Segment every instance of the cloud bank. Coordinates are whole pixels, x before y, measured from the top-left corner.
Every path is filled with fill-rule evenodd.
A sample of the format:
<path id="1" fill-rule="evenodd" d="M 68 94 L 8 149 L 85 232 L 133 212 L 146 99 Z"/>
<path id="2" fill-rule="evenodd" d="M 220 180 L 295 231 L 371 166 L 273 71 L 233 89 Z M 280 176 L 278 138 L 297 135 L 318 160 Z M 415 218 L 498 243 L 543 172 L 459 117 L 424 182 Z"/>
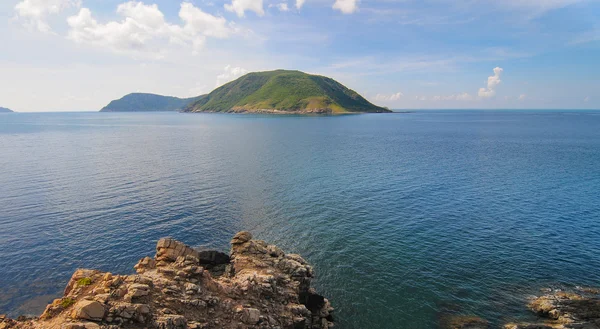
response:
<path id="1" fill-rule="evenodd" d="M 183 23 L 182 25 L 168 23 L 156 4 L 146 5 L 141 2 L 131 1 L 118 5 L 117 14 L 122 17 L 122 21 L 110 21 L 104 24 L 97 22 L 89 8 L 81 8 L 77 15 L 69 17 L 67 21 L 70 28 L 68 38 L 78 43 L 89 44 L 109 49 L 117 52 L 140 53 L 148 53 L 154 56 L 160 57 L 167 44 L 174 44 L 193 49 L 193 52 L 198 52 L 203 46 L 207 38 L 227 38 L 237 31 L 232 23 L 228 23 L 225 18 L 211 15 L 187 2 L 183 2 L 180 7 L 179 16 Z"/>
<path id="2" fill-rule="evenodd" d="M 346 14 L 351 14 L 357 11 L 358 7 L 358 0 L 336 0 L 332 7 L 333 9 L 338 10 L 343 13 Z"/>
<path id="3" fill-rule="evenodd" d="M 74 7 L 77 8 L 81 6 L 81 0 L 22 0 L 15 7 L 16 18 L 24 23 L 28 28 L 35 29 L 42 32 L 47 33 L 52 31 L 46 20 L 48 16 L 59 13 L 68 8 Z"/>
<path id="4" fill-rule="evenodd" d="M 396 101 L 402 98 L 405 95 L 401 92 L 398 92 L 390 95 L 382 94 L 378 94 L 375 96 L 375 100 L 378 101 L 383 102 L 392 101 Z"/>
<path id="5" fill-rule="evenodd" d="M 225 4 L 224 7 L 227 11 L 234 12 L 239 17 L 244 17 L 246 11 L 251 11 L 255 12 L 259 16 L 264 16 L 265 13 L 263 7 L 263 0 L 233 0 L 231 4 Z"/>

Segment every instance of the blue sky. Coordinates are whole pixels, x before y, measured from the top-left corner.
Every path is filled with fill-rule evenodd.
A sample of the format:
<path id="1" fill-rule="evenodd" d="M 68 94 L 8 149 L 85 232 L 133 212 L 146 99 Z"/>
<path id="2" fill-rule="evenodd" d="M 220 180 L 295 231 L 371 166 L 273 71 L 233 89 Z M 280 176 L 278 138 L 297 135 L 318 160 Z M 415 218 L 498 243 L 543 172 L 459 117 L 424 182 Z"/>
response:
<path id="1" fill-rule="evenodd" d="M 177 1 L 55 0 L 3 0 L 0 4 L 0 105 L 19 111 L 64 111 L 97 110 L 112 100 L 131 92 L 149 92 L 184 97 L 202 94 L 247 72 L 284 68 L 331 76 L 377 104 L 396 109 L 462 109 L 535 108 L 600 109 L 600 1 L 572 0 L 505 0 L 501 1 L 469 0 L 206 0 Z"/>

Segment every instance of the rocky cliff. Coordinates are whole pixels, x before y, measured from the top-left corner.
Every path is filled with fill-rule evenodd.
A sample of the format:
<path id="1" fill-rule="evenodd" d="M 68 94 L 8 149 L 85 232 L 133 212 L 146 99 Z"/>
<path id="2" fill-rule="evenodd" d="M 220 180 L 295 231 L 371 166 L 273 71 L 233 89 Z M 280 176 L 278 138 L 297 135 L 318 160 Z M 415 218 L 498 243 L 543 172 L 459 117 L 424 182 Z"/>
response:
<path id="1" fill-rule="evenodd" d="M 314 271 L 300 255 L 286 254 L 277 247 L 260 240 L 253 240 L 250 232 L 240 232 L 233 237 L 230 255 L 214 251 L 198 251 L 178 241 L 168 238 L 158 240 L 155 258 L 145 257 L 134 266 L 137 273 L 132 275 L 120 275 L 92 270 L 80 269 L 75 272 L 66 287 L 62 298 L 54 300 L 39 318 L 13 320 L 0 316 L 0 329 L 15 328 L 54 328 L 61 329 L 138 328 L 183 329 L 235 328 L 324 329 L 333 326 L 332 313 L 333 309 L 327 299 L 317 293 L 310 286 Z"/>

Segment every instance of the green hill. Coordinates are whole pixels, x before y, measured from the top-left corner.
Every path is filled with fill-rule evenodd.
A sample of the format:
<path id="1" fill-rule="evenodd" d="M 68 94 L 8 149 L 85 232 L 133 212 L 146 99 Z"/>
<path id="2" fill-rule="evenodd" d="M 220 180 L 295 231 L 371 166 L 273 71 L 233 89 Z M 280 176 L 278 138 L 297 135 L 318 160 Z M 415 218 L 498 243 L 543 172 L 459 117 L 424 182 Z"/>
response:
<path id="1" fill-rule="evenodd" d="M 385 108 L 374 105 L 354 91 L 347 88 L 333 79 L 322 76 L 307 74 L 299 71 L 277 70 L 275 71 L 249 73 L 216 89 L 205 97 L 189 104 L 184 108 L 183 112 L 241 112 L 276 113 L 280 112 L 291 113 L 357 113 L 366 112 L 375 113 L 392 112 Z"/>
<path id="2" fill-rule="evenodd" d="M 178 111 L 185 107 L 188 104 L 204 97 L 204 95 L 192 98 L 185 98 L 185 99 L 174 97 L 143 93 L 133 93 L 125 96 L 120 99 L 111 101 L 109 104 L 100 110 L 102 112 L 137 112 L 160 111 Z"/>
<path id="3" fill-rule="evenodd" d="M 3 113 L 13 112 L 13 111 L 7 108 L 1 107 L 0 108 L 0 113 L 1 113 L 5 112 Z"/>

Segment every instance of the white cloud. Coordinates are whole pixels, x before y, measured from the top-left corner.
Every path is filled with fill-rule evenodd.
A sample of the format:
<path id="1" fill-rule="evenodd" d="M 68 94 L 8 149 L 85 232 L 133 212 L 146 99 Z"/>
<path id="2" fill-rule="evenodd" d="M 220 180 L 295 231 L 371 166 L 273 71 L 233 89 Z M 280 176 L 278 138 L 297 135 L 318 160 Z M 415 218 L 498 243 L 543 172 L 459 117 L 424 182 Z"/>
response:
<path id="1" fill-rule="evenodd" d="M 526 94 L 522 94 L 518 97 L 519 98 L 517 99 L 521 101 L 526 99 L 527 97 L 527 95 Z"/>
<path id="2" fill-rule="evenodd" d="M 289 11 L 289 8 L 287 3 L 283 2 L 281 3 L 275 4 L 271 4 L 270 3 L 269 8 L 274 7 L 278 8 L 280 12 L 285 12 Z"/>
<path id="3" fill-rule="evenodd" d="M 234 12 L 236 13 L 238 17 L 245 17 L 245 11 L 253 11 L 259 16 L 263 16 L 264 14 L 263 4 L 263 0 L 232 0 L 232 4 L 225 4 L 224 7 L 227 11 Z"/>
<path id="4" fill-rule="evenodd" d="M 154 57 L 161 57 L 167 44 L 175 44 L 190 48 L 196 53 L 204 44 L 207 37 L 220 38 L 226 38 L 236 30 L 231 23 L 227 23 L 226 18 L 214 16 L 204 12 L 190 3 L 183 2 L 178 15 L 185 24 L 181 25 L 170 24 L 166 22 L 163 14 L 156 4 L 146 5 L 141 2 L 131 1 L 118 6 L 117 13 L 123 17 L 122 21 L 111 21 L 105 24 L 99 23 L 93 18 L 91 11 L 87 8 L 81 8 L 77 15 L 69 17 L 67 21 L 70 28 L 68 38 L 76 42 L 94 45 L 110 49 L 116 52 L 141 53 L 148 53 Z"/>
<path id="5" fill-rule="evenodd" d="M 448 96 L 435 96 L 431 99 L 434 101 L 469 101 L 474 99 L 474 97 L 468 93 L 464 92 L 464 93 L 450 95 Z"/>
<path id="6" fill-rule="evenodd" d="M 401 92 L 398 92 L 390 95 L 382 94 L 378 94 L 375 96 L 375 100 L 378 101 L 383 102 L 392 101 L 396 101 L 402 98 L 405 95 Z"/>
<path id="7" fill-rule="evenodd" d="M 589 102 L 591 98 L 588 96 L 584 98 L 584 102 Z"/>
<path id="8" fill-rule="evenodd" d="M 340 11 L 345 14 L 350 14 L 355 12 L 358 8 L 358 0 L 336 0 L 332 7 L 334 9 L 336 9 Z"/>
<path id="9" fill-rule="evenodd" d="M 474 98 L 473 96 L 465 92 L 466 93 L 463 93 L 456 95 L 456 100 L 462 101 L 466 101 L 473 100 Z"/>
<path id="10" fill-rule="evenodd" d="M 295 5 L 297 9 L 302 9 L 300 8 L 304 5 L 305 1 L 306 0 L 296 0 Z"/>
<path id="11" fill-rule="evenodd" d="M 194 6 L 193 4 L 184 2 L 181 6 L 179 16 L 185 23 L 183 28 L 184 32 L 190 35 L 194 35 L 201 34 L 209 37 L 222 38 L 227 38 L 231 34 L 237 32 L 232 23 L 228 24 L 225 18 L 211 15 Z"/>
<path id="12" fill-rule="evenodd" d="M 496 88 L 501 82 L 500 77 L 503 71 L 503 69 L 499 67 L 493 68 L 494 74 L 495 75 L 488 77 L 487 86 L 487 88 L 480 88 L 478 94 L 478 96 L 484 98 L 488 98 L 492 97 L 496 95 Z"/>
<path id="13" fill-rule="evenodd" d="M 47 16 L 57 14 L 66 9 L 72 7 L 80 7 L 81 3 L 80 0 L 22 0 L 14 7 L 16 14 L 16 18 L 22 20 L 26 26 L 46 33 L 51 32 L 51 28 L 46 21 Z"/>
<path id="14" fill-rule="evenodd" d="M 390 101 L 400 100 L 399 99 L 404 95 L 400 92 L 396 93 L 390 96 Z"/>
<path id="15" fill-rule="evenodd" d="M 215 87 L 218 87 L 222 85 L 239 77 L 249 72 L 245 69 L 240 67 L 231 67 L 231 65 L 227 65 L 224 69 L 223 73 L 217 76 L 216 85 Z"/>

